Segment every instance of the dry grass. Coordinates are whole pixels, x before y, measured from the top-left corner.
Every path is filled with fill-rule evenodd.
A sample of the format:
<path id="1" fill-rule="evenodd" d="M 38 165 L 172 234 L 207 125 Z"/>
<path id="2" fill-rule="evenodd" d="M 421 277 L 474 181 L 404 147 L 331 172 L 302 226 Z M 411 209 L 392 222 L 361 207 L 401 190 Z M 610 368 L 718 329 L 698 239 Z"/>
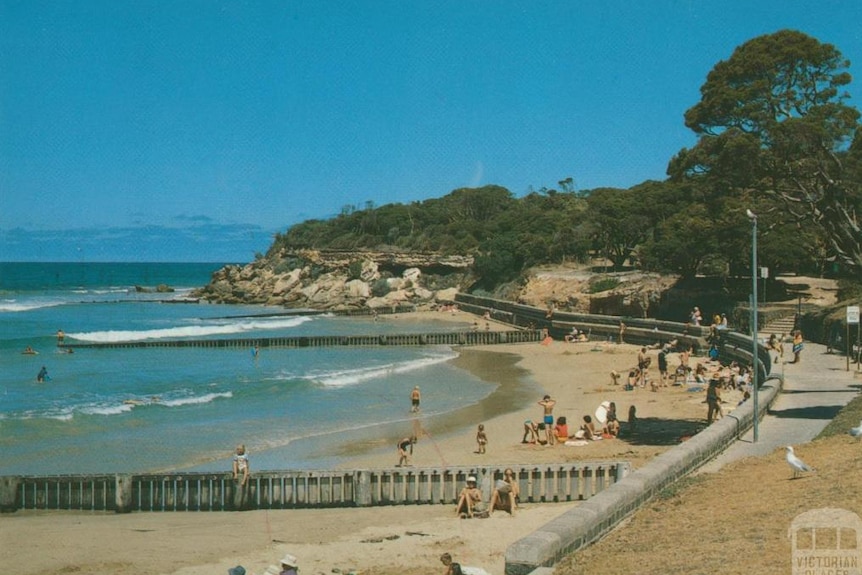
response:
<path id="1" fill-rule="evenodd" d="M 566 559 L 554 571 L 559 575 L 580 573 L 689 575 L 698 574 L 790 573 L 791 550 L 788 530 L 794 517 L 803 512 L 824 507 L 844 508 L 862 516 L 862 442 L 849 436 L 846 430 L 859 424 L 862 398 L 856 398 L 815 441 L 797 447 L 796 453 L 818 472 L 793 480 L 782 449 L 762 458 L 750 458 L 730 464 L 717 473 L 700 475 L 684 480 L 658 497 L 597 544 Z"/>

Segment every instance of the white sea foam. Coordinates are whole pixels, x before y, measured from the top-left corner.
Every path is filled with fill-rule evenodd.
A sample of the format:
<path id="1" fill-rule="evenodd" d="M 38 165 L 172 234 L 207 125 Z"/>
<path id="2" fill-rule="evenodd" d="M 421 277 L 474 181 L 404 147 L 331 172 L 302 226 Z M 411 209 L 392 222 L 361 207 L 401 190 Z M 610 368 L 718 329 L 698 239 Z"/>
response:
<path id="1" fill-rule="evenodd" d="M 363 382 L 397 374 L 402 374 L 426 368 L 433 365 L 445 362 L 457 356 L 457 354 L 453 353 L 448 355 L 435 355 L 414 360 L 354 369 L 315 372 L 310 373 L 302 378 L 307 380 L 316 382 L 322 385 L 332 387 L 340 387 L 359 384 Z"/>
<path id="2" fill-rule="evenodd" d="M 233 397 L 232 392 L 222 392 L 218 393 L 212 393 L 199 396 L 162 400 L 158 402 L 154 402 L 154 405 L 163 405 L 169 407 L 174 407 L 186 405 L 209 403 L 220 398 L 229 398 Z"/>
<path id="3" fill-rule="evenodd" d="M 18 419 L 22 420 L 43 419 L 52 419 L 62 421 L 68 421 L 73 419 L 73 409 L 68 407 L 58 407 L 49 409 L 44 411 L 40 410 L 29 410 L 15 414 L 7 414 L 4 418 L 9 420 Z"/>
<path id="4" fill-rule="evenodd" d="M 31 300 L 27 301 L 9 300 L 2 300 L 0 303 L 0 313 L 5 312 L 24 312 L 44 308 L 59 306 L 64 304 L 64 301 L 50 300 Z"/>
<path id="5" fill-rule="evenodd" d="M 79 409 L 81 413 L 89 415 L 116 415 L 129 412 L 134 408 L 134 405 L 122 403 L 124 404 L 107 404 L 87 406 Z"/>
<path id="6" fill-rule="evenodd" d="M 207 323 L 148 330 L 117 330 L 73 333 L 66 333 L 67 337 L 75 340 L 98 343 L 107 343 L 163 339 L 196 338 L 221 335 L 228 335 L 261 330 L 272 330 L 293 328 L 311 319 L 307 317 L 292 317 L 288 319 L 275 319 L 267 320 L 261 319 L 238 321 L 233 321 L 226 323 Z"/>

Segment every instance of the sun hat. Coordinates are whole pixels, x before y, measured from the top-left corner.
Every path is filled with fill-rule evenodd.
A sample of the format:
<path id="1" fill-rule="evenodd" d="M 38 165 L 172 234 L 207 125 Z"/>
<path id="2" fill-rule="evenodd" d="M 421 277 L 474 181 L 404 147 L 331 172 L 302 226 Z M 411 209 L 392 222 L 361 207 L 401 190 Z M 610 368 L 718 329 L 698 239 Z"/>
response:
<path id="1" fill-rule="evenodd" d="M 298 567 L 298 559 L 294 556 L 290 554 L 286 554 L 281 560 L 281 564 L 290 567 L 294 567 L 294 568 Z"/>
<path id="2" fill-rule="evenodd" d="M 238 565 L 238 566 L 228 569 L 228 574 L 231 575 L 245 575 L 246 571 L 244 567 Z"/>

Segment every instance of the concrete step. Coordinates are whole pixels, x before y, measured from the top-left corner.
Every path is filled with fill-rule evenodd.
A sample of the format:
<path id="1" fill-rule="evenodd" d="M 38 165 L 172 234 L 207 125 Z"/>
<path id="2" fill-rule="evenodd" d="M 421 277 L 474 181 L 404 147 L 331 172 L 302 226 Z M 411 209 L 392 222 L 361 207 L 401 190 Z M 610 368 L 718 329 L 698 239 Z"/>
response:
<path id="1" fill-rule="evenodd" d="M 790 316 L 774 320 L 770 322 L 762 328 L 758 330 L 762 333 L 770 334 L 774 333 L 779 335 L 792 333 L 795 323 L 794 316 Z"/>

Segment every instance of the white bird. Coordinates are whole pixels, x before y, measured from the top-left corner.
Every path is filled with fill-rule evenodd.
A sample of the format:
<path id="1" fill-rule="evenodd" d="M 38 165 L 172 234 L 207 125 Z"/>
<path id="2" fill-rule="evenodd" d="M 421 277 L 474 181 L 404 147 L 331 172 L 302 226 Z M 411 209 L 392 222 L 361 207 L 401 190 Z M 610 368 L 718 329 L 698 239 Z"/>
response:
<path id="1" fill-rule="evenodd" d="M 793 478 L 797 478 L 800 473 L 810 471 L 816 471 L 805 463 L 794 454 L 794 450 L 792 446 L 786 446 L 786 460 L 792 469 L 793 471 Z"/>
<path id="2" fill-rule="evenodd" d="M 851 428 L 849 431 L 849 434 L 854 437 L 858 438 L 862 438 L 862 422 L 861 420 L 859 426 Z"/>

